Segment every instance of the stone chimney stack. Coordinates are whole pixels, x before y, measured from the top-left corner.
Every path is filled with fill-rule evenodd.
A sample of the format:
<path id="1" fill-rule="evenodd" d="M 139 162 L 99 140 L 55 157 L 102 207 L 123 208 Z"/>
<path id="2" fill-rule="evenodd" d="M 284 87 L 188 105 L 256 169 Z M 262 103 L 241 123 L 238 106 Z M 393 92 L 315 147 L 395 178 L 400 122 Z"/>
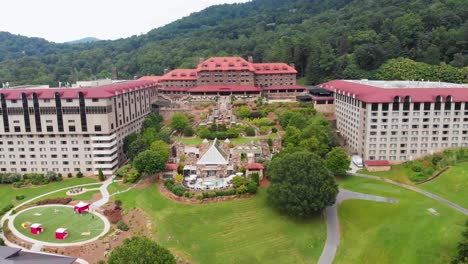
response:
<path id="1" fill-rule="evenodd" d="M 112 80 L 118 80 L 118 72 L 116 67 L 114 65 L 112 68 Z"/>
<path id="2" fill-rule="evenodd" d="M 248 56 L 248 62 L 253 63 L 253 56 Z"/>
<path id="3" fill-rule="evenodd" d="M 200 57 L 199 60 L 199 64 L 203 63 L 205 59 L 202 57 Z"/>
<path id="4" fill-rule="evenodd" d="M 295 69 L 295 64 L 293 63 L 291 63 L 290 66 Z"/>
<path id="5" fill-rule="evenodd" d="M 164 70 L 164 75 L 168 73 L 169 71 L 168 67 L 167 69 L 166 67 Z"/>

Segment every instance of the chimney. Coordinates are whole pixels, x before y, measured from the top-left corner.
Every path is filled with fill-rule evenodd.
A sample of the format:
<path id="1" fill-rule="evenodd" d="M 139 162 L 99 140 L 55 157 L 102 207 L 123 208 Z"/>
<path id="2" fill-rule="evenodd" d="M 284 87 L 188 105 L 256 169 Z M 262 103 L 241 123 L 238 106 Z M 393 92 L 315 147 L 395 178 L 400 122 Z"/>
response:
<path id="1" fill-rule="evenodd" d="M 295 64 L 293 63 L 291 63 L 290 66 L 295 69 Z"/>
<path id="2" fill-rule="evenodd" d="M 248 56 L 248 62 L 253 63 L 253 57 L 252 56 Z"/>
<path id="3" fill-rule="evenodd" d="M 118 72 L 116 67 L 114 65 L 112 68 L 112 80 L 118 80 Z"/>
<path id="4" fill-rule="evenodd" d="M 203 63 L 204 62 L 204 58 L 203 57 L 199 57 L 199 64 Z"/>
<path id="5" fill-rule="evenodd" d="M 164 75 L 168 73 L 169 71 L 168 67 L 167 69 L 166 67 L 164 70 Z"/>

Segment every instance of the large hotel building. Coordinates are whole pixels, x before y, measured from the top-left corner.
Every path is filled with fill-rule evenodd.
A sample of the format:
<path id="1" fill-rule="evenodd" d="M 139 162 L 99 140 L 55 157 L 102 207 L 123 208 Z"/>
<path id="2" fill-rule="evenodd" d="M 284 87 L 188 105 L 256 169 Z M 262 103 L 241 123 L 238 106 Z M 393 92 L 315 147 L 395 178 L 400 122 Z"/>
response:
<path id="1" fill-rule="evenodd" d="M 297 73 L 293 65 L 289 65 L 285 63 L 254 63 L 251 57 L 247 60 L 240 57 L 215 57 L 205 60 L 201 59 L 196 69 L 175 69 L 166 73 L 162 76 L 146 76 L 141 78 L 144 80 L 155 80 L 161 85 L 160 92 L 169 96 L 186 95 L 233 95 L 266 96 L 272 98 L 281 98 L 290 97 L 295 99 L 296 95 L 305 91 L 305 87 L 296 85 L 296 77 Z"/>
<path id="2" fill-rule="evenodd" d="M 414 159 L 450 148 L 468 147 L 468 85 L 437 82 L 399 81 L 336 80 L 319 85 L 321 87 L 334 92 L 335 102 L 335 109 L 338 131 L 345 138 L 347 147 L 367 160 L 389 160 L 392 164 Z"/>
<path id="3" fill-rule="evenodd" d="M 132 81 L 89 88 L 13 88 L 0 90 L 0 173 L 10 172 L 25 173 L 44 173 L 48 171 L 53 171 L 64 174 L 81 172 L 86 175 L 97 174 L 98 169 L 102 169 L 105 174 L 112 174 L 124 160 L 121 146 L 124 137 L 132 132 L 140 130 L 144 118 L 151 110 L 151 102 L 157 94 L 157 87 L 155 82 L 149 81 Z"/>

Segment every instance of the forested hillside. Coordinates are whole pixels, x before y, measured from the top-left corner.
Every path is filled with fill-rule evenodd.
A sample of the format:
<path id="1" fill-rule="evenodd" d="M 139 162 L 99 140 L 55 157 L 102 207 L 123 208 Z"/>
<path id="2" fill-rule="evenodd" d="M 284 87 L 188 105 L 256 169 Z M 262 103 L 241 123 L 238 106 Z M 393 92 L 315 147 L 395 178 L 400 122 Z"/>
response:
<path id="1" fill-rule="evenodd" d="M 57 44 L 34 38 L 30 39 L 0 32 L 0 81 L 17 84 L 32 83 L 46 83 L 55 84 L 59 81 L 75 81 L 79 79 L 110 77 L 112 68 L 116 66 L 120 78 L 132 78 L 138 75 L 162 74 L 164 70 L 179 67 L 194 67 L 200 57 L 240 55 L 244 57 L 253 56 L 256 62 L 281 61 L 295 64 L 301 78 L 305 76 L 308 83 L 316 83 L 336 78 L 418 79 L 468 82 L 468 6 L 465 0 L 315 0 L 256 0 L 243 4 L 213 6 L 143 35 L 114 41 L 101 41 L 83 44 Z"/>

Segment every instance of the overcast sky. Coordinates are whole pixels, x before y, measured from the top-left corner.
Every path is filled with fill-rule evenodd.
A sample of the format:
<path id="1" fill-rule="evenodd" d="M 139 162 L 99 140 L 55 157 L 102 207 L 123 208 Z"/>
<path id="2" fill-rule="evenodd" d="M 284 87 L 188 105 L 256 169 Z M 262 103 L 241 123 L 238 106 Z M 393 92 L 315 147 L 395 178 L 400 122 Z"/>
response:
<path id="1" fill-rule="evenodd" d="M 31 37 L 39 37 L 56 42 L 64 42 L 89 37 L 96 37 L 100 39 L 115 39 L 145 33 L 154 28 L 159 27 L 215 4 L 247 2 L 249 0 L 0 0 L 0 30 Z"/>

